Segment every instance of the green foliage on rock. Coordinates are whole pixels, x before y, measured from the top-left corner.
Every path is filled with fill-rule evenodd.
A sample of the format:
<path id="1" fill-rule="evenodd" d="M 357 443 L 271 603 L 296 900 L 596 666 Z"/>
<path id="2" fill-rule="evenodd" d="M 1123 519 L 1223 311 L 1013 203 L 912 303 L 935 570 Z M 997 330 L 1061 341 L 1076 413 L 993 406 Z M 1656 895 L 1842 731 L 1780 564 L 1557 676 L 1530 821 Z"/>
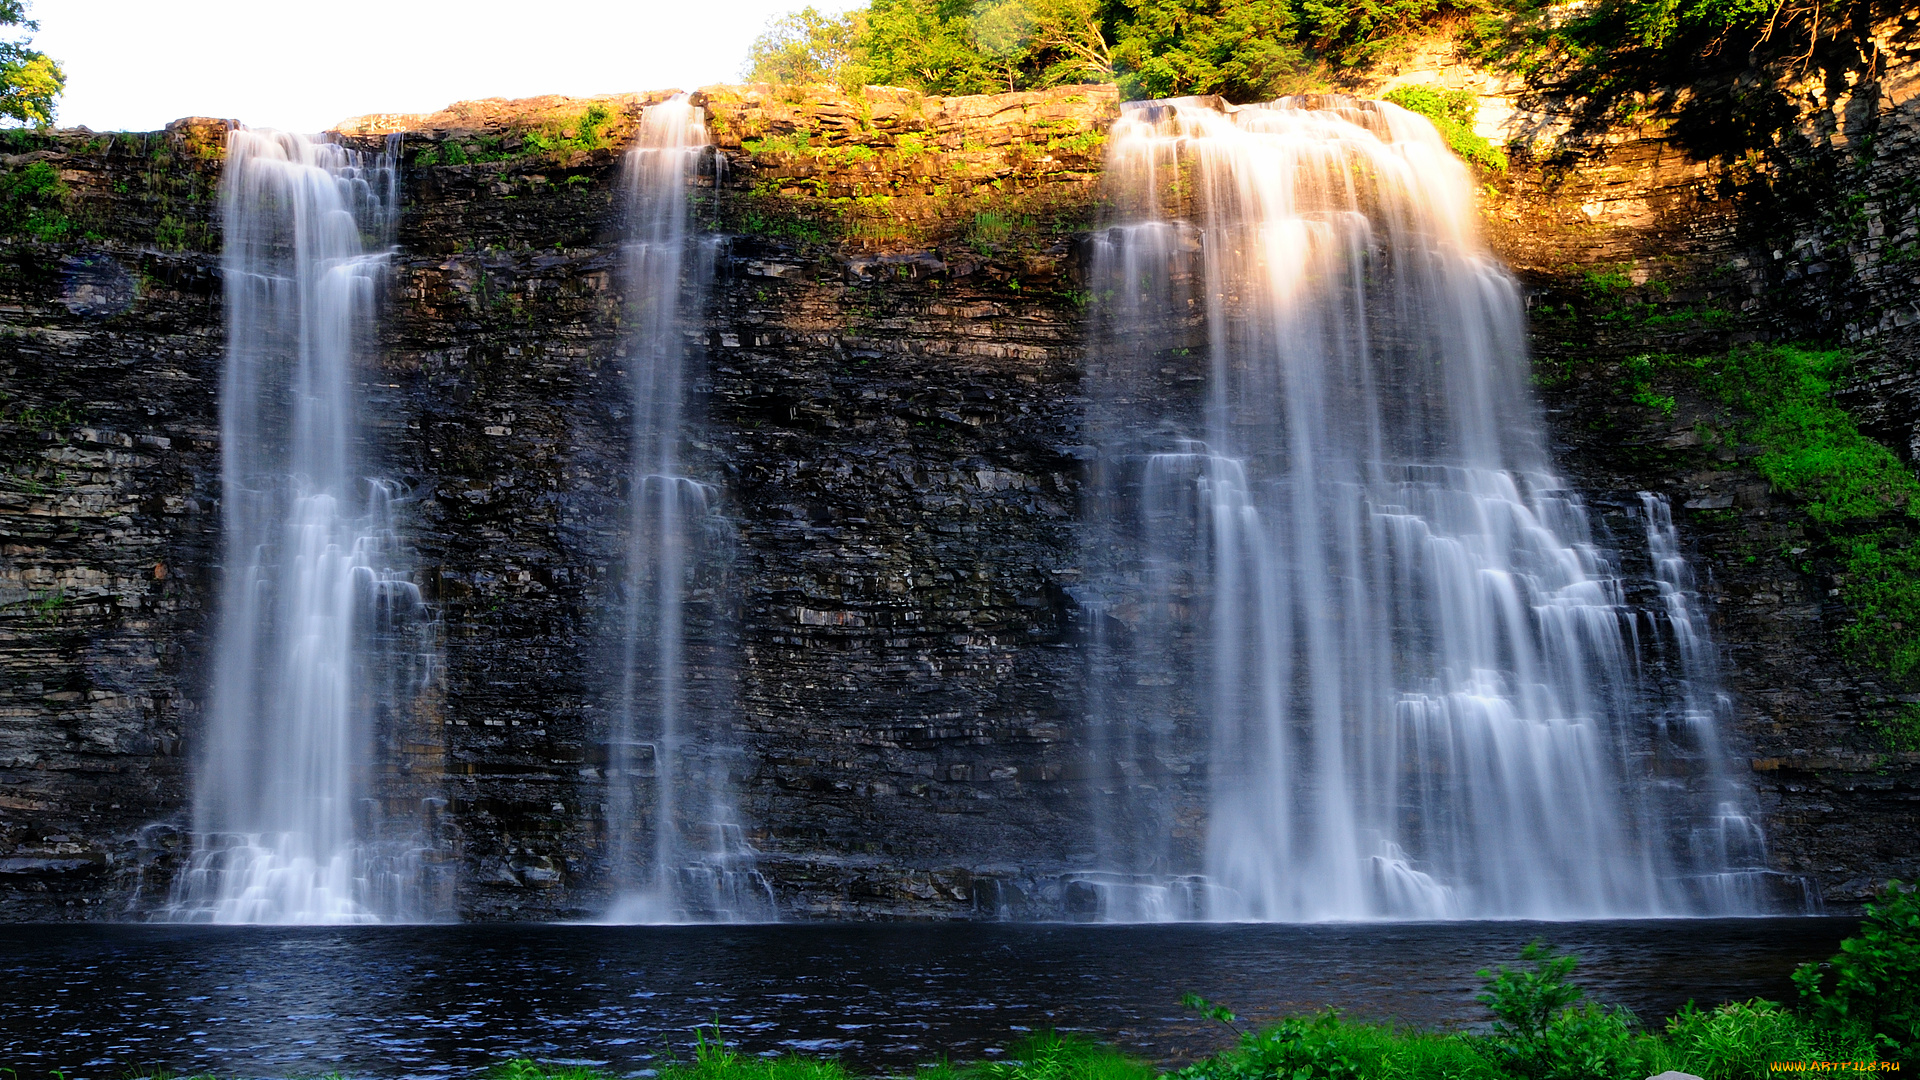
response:
<path id="1" fill-rule="evenodd" d="M 1822 525 L 1839 526 L 1903 516 L 1920 509 L 1920 480 L 1885 446 L 1863 434 L 1833 396 L 1853 361 L 1849 352 L 1778 345 L 1740 347 L 1723 356 L 1694 362 L 1706 386 L 1745 417 L 1740 430 L 1742 439 L 1764 448 L 1755 465 L 1777 487 L 1804 497 L 1809 515 Z"/>
<path id="2" fill-rule="evenodd" d="M 1478 105 L 1476 96 L 1465 90 L 1448 90 L 1427 86 L 1402 86 L 1383 95 L 1385 100 L 1427 118 L 1457 156 L 1485 168 L 1504 172 L 1509 165 L 1506 154 L 1473 129 Z"/>
<path id="3" fill-rule="evenodd" d="M 1732 410 L 1732 432 L 1739 441 L 1759 448 L 1754 466 L 1777 489 L 1798 496 L 1838 558 L 1840 593 L 1855 615 L 1841 638 L 1859 657 L 1902 681 L 1920 674 L 1920 479 L 1891 450 L 1863 433 L 1833 397 L 1852 362 L 1850 353 L 1783 345 L 1749 346 L 1689 362 L 1702 384 Z"/>
<path id="4" fill-rule="evenodd" d="M 43 53 L 31 48 L 31 37 L 24 37 L 14 41 L 0 41 L 0 118 L 35 127 L 47 127 L 53 122 L 57 100 L 65 85 L 65 73 L 61 66 Z M 38 30 L 38 24 L 27 17 L 25 0 L 0 0 L 0 28 L 16 28 L 30 32 Z"/>
<path id="5" fill-rule="evenodd" d="M 41 241 L 55 241 L 65 238 L 74 228 L 64 210 L 64 200 L 67 189 L 57 169 L 49 162 L 42 160 L 0 174 L 0 233 L 30 236 Z"/>
<path id="6" fill-rule="evenodd" d="M 1890 1053 L 1889 1060 L 1899 1060 L 1920 1051 L 1920 889 L 1905 887 L 1898 881 L 1888 883 L 1869 906 L 1859 933 L 1841 942 L 1841 951 L 1825 963 L 1804 965 L 1793 974 L 1812 1019 L 1834 1028 L 1852 1028 L 1869 1033 Z"/>
<path id="7" fill-rule="evenodd" d="M 537 124 L 513 127 L 500 134 L 479 135 L 430 144 L 412 154 L 408 161 L 416 167 L 455 166 L 551 157 L 563 159 L 575 153 L 609 149 L 612 145 L 609 131 L 615 120 L 614 113 L 604 104 L 595 101 L 578 114 L 569 117 L 547 119 Z"/>

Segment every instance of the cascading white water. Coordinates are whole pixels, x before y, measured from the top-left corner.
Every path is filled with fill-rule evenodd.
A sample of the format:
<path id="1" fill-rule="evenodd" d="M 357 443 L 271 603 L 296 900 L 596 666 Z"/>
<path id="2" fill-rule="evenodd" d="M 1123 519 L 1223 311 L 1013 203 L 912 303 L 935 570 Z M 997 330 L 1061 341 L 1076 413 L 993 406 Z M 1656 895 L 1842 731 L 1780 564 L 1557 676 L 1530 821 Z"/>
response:
<path id="1" fill-rule="evenodd" d="M 355 368 L 369 334 L 397 197 L 393 153 L 368 156 L 335 144 L 279 132 L 236 130 L 229 137 L 222 191 L 227 352 L 221 398 L 223 558 L 210 704 L 195 783 L 194 851 L 163 916 L 179 920 L 260 923 L 331 923 L 427 918 L 420 845 L 402 824 L 383 822 L 371 789 L 371 747 L 428 677 L 428 656 L 419 640 L 426 617 L 419 590 L 398 570 L 393 510 L 398 487 L 362 474 Z"/>
<path id="2" fill-rule="evenodd" d="M 1476 235 L 1471 177 L 1425 120 L 1391 105 L 1321 97 L 1233 109 L 1195 100 L 1128 105 L 1111 132 L 1107 180 L 1121 220 L 1095 238 L 1090 430 L 1099 452 L 1086 504 L 1089 580 L 1079 591 L 1091 628 L 1097 872 L 1087 874 L 1105 917 L 1285 920 L 1482 917 L 1555 918 L 1758 911 L 1760 890 L 1709 898 L 1699 882 L 1747 877 L 1759 866 L 1741 796 L 1719 761 L 1711 654 L 1698 623 L 1667 601 L 1695 703 L 1675 730 L 1640 680 L 1630 634 L 1634 619 L 1614 557 L 1594 543 L 1583 505 L 1551 471 L 1527 376 L 1521 298 Z M 1670 765 L 1650 795 L 1656 757 Z"/>
<path id="3" fill-rule="evenodd" d="M 710 149 L 703 111 L 682 94 L 645 110 L 637 143 L 625 159 L 630 228 L 626 251 L 626 289 L 636 327 L 628 357 L 633 384 L 631 518 L 621 682 L 613 718 L 608 759 L 608 818 L 617 895 L 607 917 L 613 922 L 764 921 L 775 917 L 774 903 L 734 812 L 714 680 L 690 687 L 688 677 L 701 669 L 689 653 L 690 619 L 712 628 L 719 620 L 716 578 L 722 571 L 731 528 L 720 513 L 720 489 L 687 474 L 687 399 L 698 354 L 689 345 L 689 331 L 697 334 L 715 256 L 714 242 L 691 231 L 689 192 Z"/>
<path id="4" fill-rule="evenodd" d="M 1753 791 L 1731 777 L 1719 727 L 1731 715 L 1732 703 L 1722 686 L 1719 659 L 1666 496 L 1641 491 L 1640 508 L 1660 606 L 1651 621 L 1653 644 L 1669 648 L 1677 684 L 1662 696 L 1667 708 L 1655 711 L 1660 728 L 1656 749 L 1681 763 L 1657 768 L 1660 778 L 1648 786 L 1649 797 L 1658 801 L 1664 817 L 1675 824 L 1676 838 L 1684 830 L 1687 855 L 1695 874 L 1680 881 L 1688 890 L 1689 909 L 1712 914 L 1735 914 L 1784 909 L 1818 913 L 1822 904 L 1809 883 L 1766 871 L 1768 856 Z"/>

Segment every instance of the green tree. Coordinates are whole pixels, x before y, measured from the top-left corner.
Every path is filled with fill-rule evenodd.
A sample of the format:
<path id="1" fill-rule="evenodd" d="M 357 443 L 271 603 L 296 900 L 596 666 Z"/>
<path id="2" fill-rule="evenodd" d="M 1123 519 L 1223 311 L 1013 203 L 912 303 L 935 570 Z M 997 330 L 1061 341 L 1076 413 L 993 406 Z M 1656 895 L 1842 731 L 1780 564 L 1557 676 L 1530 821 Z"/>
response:
<path id="1" fill-rule="evenodd" d="M 1033 38 L 1037 20 L 1027 0 L 984 0 L 972 10 L 970 33 L 973 42 L 996 73 L 996 77 L 1005 79 L 1005 90 L 1017 90 L 1025 73 L 1023 68 L 1033 50 Z"/>
<path id="2" fill-rule="evenodd" d="M 844 85 L 865 82 L 865 73 L 855 61 L 855 43 L 864 30 L 864 11 L 855 11 L 836 16 L 825 14 L 811 6 L 773 20 L 750 48 L 745 78 L 753 82 L 788 83 L 836 83 Z"/>
<path id="3" fill-rule="evenodd" d="M 865 16 L 865 32 L 859 38 L 860 56 L 875 83 L 910 87 L 927 93 L 948 94 L 982 93 L 1005 88 L 993 63 L 974 41 L 972 0 L 873 0 Z"/>
<path id="4" fill-rule="evenodd" d="M 1107 82 L 1113 79 L 1115 70 L 1110 37 L 1100 0 L 1028 0 L 1034 19 L 1033 41 L 1036 47 L 1047 59 L 1045 78 L 1048 84 L 1075 82 Z"/>
<path id="5" fill-rule="evenodd" d="M 1125 94 L 1140 98 L 1216 93 L 1238 102 L 1268 99 L 1284 91 L 1305 65 L 1305 57 L 1296 40 L 1296 18 L 1287 0 L 1122 0 L 1112 64 Z"/>
<path id="6" fill-rule="evenodd" d="M 1471 0 L 1451 4 L 1448 0 L 1300 0 L 1300 31 L 1316 55 L 1336 66 L 1354 66 L 1369 62 L 1429 24 L 1435 17 L 1446 11 L 1476 10 L 1480 5 Z"/>
<path id="7" fill-rule="evenodd" d="M 54 120 L 56 100 L 65 87 L 65 74 L 60 65 L 42 53 L 31 48 L 31 36 L 12 41 L 0 41 L 0 118 L 44 128 Z M 30 32 L 38 30 L 38 23 L 26 17 L 26 0 L 0 0 L 0 28 L 13 28 Z"/>
<path id="8" fill-rule="evenodd" d="M 1834 1028 L 1857 1027 L 1865 1029 L 1895 1055 L 1908 1056 L 1920 1051 L 1920 889 L 1911 888 L 1890 880 L 1868 906 L 1859 933 L 1842 941 L 1841 951 L 1824 964 L 1803 964 L 1792 976 L 1813 1019 Z"/>

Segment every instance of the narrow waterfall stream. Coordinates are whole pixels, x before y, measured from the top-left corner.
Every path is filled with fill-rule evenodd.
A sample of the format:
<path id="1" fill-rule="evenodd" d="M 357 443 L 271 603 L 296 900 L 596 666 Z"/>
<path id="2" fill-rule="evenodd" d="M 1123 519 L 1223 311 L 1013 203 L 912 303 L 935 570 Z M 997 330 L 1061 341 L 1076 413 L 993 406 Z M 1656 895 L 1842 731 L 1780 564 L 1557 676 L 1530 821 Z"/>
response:
<path id="1" fill-rule="evenodd" d="M 243 923 L 332 923 L 431 918 L 423 843 L 412 820 L 386 820 L 373 787 L 373 746 L 384 741 L 431 676 L 427 613 L 418 590 L 401 569 L 392 508 L 402 489 L 389 481 L 368 478 L 360 450 L 359 364 L 367 347 L 397 199 L 394 154 L 365 155 L 339 145 L 278 132 L 238 130 L 230 135 L 223 181 L 227 352 L 221 405 L 224 554 L 206 735 L 195 778 L 194 851 L 163 916 L 177 920 Z"/>
<path id="2" fill-rule="evenodd" d="M 623 923 L 762 921 L 775 916 L 770 889 L 758 872 L 735 813 L 728 774 L 727 701 L 710 664 L 695 663 L 689 639 L 690 625 L 713 629 L 723 620 L 720 586 L 732 536 L 716 486 L 690 475 L 685 456 L 698 418 L 688 416 L 688 400 L 701 350 L 689 344 L 689 332 L 698 333 L 715 255 L 713 240 L 692 233 L 689 189 L 710 150 L 703 109 L 682 94 L 645 110 L 639 138 L 624 164 L 630 205 L 625 284 L 635 324 L 628 360 L 633 388 L 629 543 L 621 674 L 610 739 L 607 809 L 616 895 L 608 920 Z"/>
<path id="3" fill-rule="evenodd" d="M 1721 761 L 1717 675 L 1664 503 L 1644 507 L 1684 701 L 1669 701 L 1642 678 L 1619 558 L 1595 541 L 1582 501 L 1553 473 L 1528 377 L 1521 295 L 1476 235 L 1473 179 L 1425 120 L 1394 106 L 1328 96 L 1237 108 L 1199 99 L 1128 105 L 1110 135 L 1108 187 L 1118 222 L 1095 237 L 1089 427 L 1099 454 L 1086 505 L 1093 750 L 1098 914 L 1109 919 L 1563 918 L 1763 912 L 1774 893 L 1750 804 Z"/>

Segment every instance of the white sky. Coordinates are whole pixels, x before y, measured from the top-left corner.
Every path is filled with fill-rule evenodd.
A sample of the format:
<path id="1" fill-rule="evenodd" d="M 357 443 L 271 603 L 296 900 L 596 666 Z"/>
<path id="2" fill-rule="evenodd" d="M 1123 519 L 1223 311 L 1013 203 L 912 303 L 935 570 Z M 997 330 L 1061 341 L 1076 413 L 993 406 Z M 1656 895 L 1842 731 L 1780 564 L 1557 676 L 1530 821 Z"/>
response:
<path id="1" fill-rule="evenodd" d="M 375 112 L 430 112 L 457 100 L 561 94 L 579 95 L 693 87 L 738 79 L 750 43 L 771 18 L 806 5 L 806 0 L 380 0 L 363 4 L 318 3 L 311 0 L 30 0 L 29 15 L 42 24 L 34 45 L 64 65 L 68 78 L 55 123 L 103 130 L 152 130 L 184 115 L 236 118 L 248 124 L 312 132 L 354 115 Z M 824 11 L 843 11 L 859 0 L 813 0 Z"/>

